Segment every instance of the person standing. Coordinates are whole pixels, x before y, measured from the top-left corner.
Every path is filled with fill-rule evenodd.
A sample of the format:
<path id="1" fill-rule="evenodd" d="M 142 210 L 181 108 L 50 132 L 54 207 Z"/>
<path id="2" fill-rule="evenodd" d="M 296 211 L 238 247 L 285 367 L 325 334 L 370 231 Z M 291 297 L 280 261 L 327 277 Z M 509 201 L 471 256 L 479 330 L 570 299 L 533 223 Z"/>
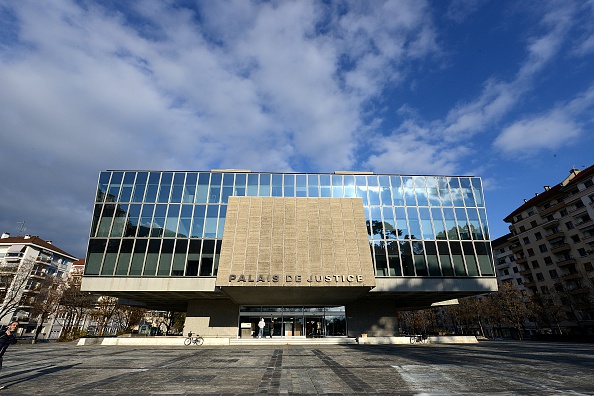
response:
<path id="1" fill-rule="evenodd" d="M 262 318 L 261 318 L 258 324 L 259 329 L 258 338 L 263 338 L 265 323 L 264 319 Z"/>
<path id="2" fill-rule="evenodd" d="M 0 335 L 0 371 L 2 368 L 3 356 L 5 352 L 9 345 L 17 343 L 17 341 L 15 333 L 17 328 L 19 324 L 17 321 L 12 321 L 8 327 L 5 332 Z"/>

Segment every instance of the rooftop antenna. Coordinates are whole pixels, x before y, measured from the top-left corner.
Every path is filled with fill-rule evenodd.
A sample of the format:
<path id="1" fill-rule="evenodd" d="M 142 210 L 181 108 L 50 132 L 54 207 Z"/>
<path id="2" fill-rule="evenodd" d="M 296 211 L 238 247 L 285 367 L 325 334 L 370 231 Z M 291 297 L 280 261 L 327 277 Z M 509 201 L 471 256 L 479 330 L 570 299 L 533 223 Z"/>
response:
<path id="1" fill-rule="evenodd" d="M 25 229 L 26 231 L 25 225 L 25 221 L 20 221 L 16 223 L 19 224 L 20 224 L 18 236 L 21 236 L 21 234 Z"/>

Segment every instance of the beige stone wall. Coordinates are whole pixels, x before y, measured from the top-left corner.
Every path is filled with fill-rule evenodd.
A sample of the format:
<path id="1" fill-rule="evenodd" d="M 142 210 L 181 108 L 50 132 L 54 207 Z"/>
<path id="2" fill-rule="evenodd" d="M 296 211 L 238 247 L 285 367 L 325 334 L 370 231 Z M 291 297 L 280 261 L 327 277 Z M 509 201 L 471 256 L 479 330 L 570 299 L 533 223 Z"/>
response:
<path id="1" fill-rule="evenodd" d="M 240 287 L 261 286 L 323 287 L 336 286 L 370 287 L 375 285 L 375 277 L 369 244 L 362 201 L 357 198 L 282 198 L 260 197 L 229 197 L 220 259 L 216 284 L 221 287 L 236 286 Z"/>
<path id="2" fill-rule="evenodd" d="M 230 337 L 235 338 L 238 334 L 238 326 L 239 306 L 229 300 L 193 300 L 188 303 L 188 308 L 184 328 L 184 335 L 191 331 L 204 337 Z"/>

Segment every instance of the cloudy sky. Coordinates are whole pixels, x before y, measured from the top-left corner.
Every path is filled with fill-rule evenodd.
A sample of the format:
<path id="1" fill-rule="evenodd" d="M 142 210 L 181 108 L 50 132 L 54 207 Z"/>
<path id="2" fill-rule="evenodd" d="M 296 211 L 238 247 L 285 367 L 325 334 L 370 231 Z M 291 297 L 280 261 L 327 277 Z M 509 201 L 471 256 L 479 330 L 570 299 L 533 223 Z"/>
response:
<path id="1" fill-rule="evenodd" d="M 74 255 L 84 258 L 98 173 L 106 169 L 210 170 L 214 168 L 238 168 L 259 171 L 303 171 L 367 170 L 380 173 L 473 175 L 483 178 L 492 238 L 506 234 L 507 226 L 502 219 L 545 186 L 560 183 L 574 166 L 580 170 L 594 163 L 594 1 L 512 1 L 499 0 L 405 1 L 138 1 L 0 0 L 0 231 L 17 235 L 24 220 L 24 233 L 38 235 Z"/>

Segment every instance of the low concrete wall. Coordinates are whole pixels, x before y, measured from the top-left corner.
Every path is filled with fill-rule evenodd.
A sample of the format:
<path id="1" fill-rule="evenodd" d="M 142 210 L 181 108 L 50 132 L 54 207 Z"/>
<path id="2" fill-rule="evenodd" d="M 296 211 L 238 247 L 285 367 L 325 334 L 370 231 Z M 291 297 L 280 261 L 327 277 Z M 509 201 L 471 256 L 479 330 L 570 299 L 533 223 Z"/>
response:
<path id="1" fill-rule="evenodd" d="M 117 346 L 184 346 L 184 341 L 187 337 L 109 337 L 103 338 L 100 337 L 96 338 L 80 338 L 77 345 L 81 346 L 88 345 Z M 204 345 L 229 345 L 229 338 L 204 338 Z"/>
<path id="2" fill-rule="evenodd" d="M 410 336 L 394 336 L 390 337 L 358 337 L 359 344 L 373 345 L 394 344 L 410 344 Z M 428 343 L 453 343 L 451 344 L 458 343 L 479 343 L 475 336 L 428 336 Z"/>

